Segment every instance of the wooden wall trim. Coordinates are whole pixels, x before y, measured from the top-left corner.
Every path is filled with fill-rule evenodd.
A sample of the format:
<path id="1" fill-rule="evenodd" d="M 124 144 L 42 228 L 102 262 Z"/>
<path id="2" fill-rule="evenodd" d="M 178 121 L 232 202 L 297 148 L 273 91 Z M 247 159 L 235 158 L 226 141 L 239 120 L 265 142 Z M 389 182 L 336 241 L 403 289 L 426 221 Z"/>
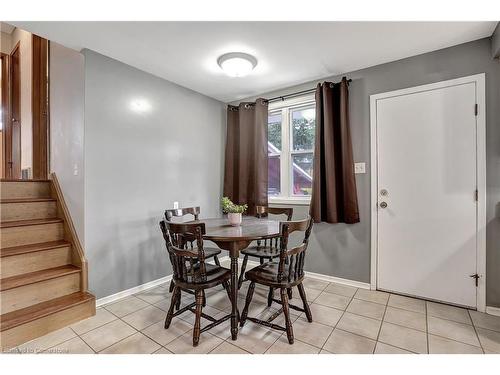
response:
<path id="1" fill-rule="evenodd" d="M 0 90 L 1 90 L 1 101 L 0 105 L 2 110 L 2 120 L 3 126 L 2 133 L 2 164 L 0 167 L 2 171 L 1 176 L 4 178 L 10 177 L 10 170 L 9 162 L 11 159 L 12 150 L 11 145 L 12 140 L 10 110 L 10 85 L 9 87 L 10 79 L 10 56 L 4 53 L 0 53 L 0 58 L 2 62 L 1 73 L 2 78 Z"/>
<path id="2" fill-rule="evenodd" d="M 48 86 L 49 80 L 48 74 L 49 72 L 48 65 L 49 41 L 34 34 L 32 36 L 32 124 L 33 146 L 33 179 L 43 179 L 48 177 L 49 165 L 49 102 Z"/>
<path id="3" fill-rule="evenodd" d="M 68 208 L 64 199 L 63 193 L 55 173 L 50 173 L 51 187 L 51 193 L 52 197 L 57 199 L 58 212 L 58 216 L 64 220 L 65 237 L 64 239 L 72 244 L 72 257 L 73 263 L 81 268 L 81 292 L 88 292 L 88 266 L 84 251 L 76 231 Z"/>
<path id="4" fill-rule="evenodd" d="M 16 119 L 22 128 L 22 120 L 21 115 L 22 111 L 21 92 L 21 87 L 17 87 L 19 82 L 19 86 L 23 78 L 20 66 L 18 67 L 17 78 L 15 77 L 13 72 L 14 68 L 13 57 L 17 51 L 19 60 L 19 65 L 23 55 L 21 54 L 20 41 L 18 41 L 14 47 L 13 47 L 9 56 L 9 75 L 8 73 L 9 81 L 9 120 L 7 124 L 9 129 L 6 140 L 8 141 L 7 153 L 7 165 L 6 178 L 13 179 L 21 179 L 21 136 L 19 136 L 21 129 L 19 128 L 16 132 L 16 136 L 14 136 L 14 125 L 13 120 L 14 116 L 13 105 L 14 89 L 16 86 L 19 92 L 18 104 L 19 108 L 19 118 Z"/>

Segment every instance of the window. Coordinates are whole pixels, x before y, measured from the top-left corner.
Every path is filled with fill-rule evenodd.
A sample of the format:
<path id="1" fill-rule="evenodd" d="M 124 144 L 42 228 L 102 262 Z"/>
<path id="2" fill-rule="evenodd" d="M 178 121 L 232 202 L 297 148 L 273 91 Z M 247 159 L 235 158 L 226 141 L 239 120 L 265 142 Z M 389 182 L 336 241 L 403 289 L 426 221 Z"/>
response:
<path id="1" fill-rule="evenodd" d="M 314 96 L 310 95 L 306 97 L 295 98 L 284 101 L 269 104 L 268 129 L 268 174 L 269 178 L 268 187 L 268 194 L 270 203 L 309 204 L 312 188 L 314 142 L 315 138 L 315 107 Z"/>

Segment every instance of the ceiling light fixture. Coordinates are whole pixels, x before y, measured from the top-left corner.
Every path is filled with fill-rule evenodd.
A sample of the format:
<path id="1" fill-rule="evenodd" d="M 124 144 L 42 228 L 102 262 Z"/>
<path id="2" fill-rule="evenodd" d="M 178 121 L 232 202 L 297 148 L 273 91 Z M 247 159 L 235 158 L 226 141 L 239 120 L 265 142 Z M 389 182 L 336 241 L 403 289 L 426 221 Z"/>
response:
<path id="1" fill-rule="evenodd" d="M 245 53 L 237 52 L 233 52 L 222 55 L 218 58 L 217 63 L 221 68 L 228 76 L 235 77 L 242 77 L 247 75 L 254 69 L 257 64 L 257 59 L 253 56 Z"/>
<path id="2" fill-rule="evenodd" d="M 130 102 L 130 107 L 132 111 L 142 114 L 150 111 L 152 107 L 149 101 L 148 101 L 144 99 L 135 99 Z"/>

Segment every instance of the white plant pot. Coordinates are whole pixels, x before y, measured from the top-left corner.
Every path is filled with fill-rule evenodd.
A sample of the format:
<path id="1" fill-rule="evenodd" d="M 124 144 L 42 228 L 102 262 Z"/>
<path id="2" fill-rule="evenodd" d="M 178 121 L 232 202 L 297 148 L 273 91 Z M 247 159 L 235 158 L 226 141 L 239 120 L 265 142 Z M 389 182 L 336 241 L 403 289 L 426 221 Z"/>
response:
<path id="1" fill-rule="evenodd" d="M 242 222 L 242 214 L 240 213 L 228 213 L 228 218 L 230 225 L 235 226 L 240 226 Z"/>

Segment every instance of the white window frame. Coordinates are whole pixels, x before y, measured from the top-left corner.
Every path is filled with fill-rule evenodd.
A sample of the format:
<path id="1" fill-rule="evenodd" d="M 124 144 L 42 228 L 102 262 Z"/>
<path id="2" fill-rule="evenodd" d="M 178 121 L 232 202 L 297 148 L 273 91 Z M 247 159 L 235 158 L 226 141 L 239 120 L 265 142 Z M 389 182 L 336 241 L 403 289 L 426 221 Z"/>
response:
<path id="1" fill-rule="evenodd" d="M 292 136 L 290 126 L 290 114 L 292 110 L 299 109 L 308 106 L 315 105 L 315 95 L 313 93 L 296 97 L 280 101 L 269 103 L 268 114 L 281 112 L 281 124 L 282 144 L 280 158 L 280 196 L 268 195 L 268 200 L 270 204 L 310 205 L 311 196 L 293 196 L 291 191 L 292 179 L 291 167 L 292 163 L 292 154 L 297 154 L 301 153 L 300 151 L 294 152 L 291 149 Z"/>

